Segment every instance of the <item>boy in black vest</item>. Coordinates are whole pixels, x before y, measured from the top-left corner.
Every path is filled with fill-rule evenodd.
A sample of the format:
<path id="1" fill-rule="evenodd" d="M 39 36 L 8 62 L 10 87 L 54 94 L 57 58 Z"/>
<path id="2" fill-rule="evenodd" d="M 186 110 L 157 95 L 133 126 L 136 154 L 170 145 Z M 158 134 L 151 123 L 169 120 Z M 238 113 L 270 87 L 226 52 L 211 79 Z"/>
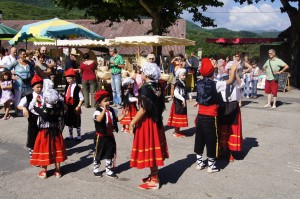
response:
<path id="1" fill-rule="evenodd" d="M 207 172 L 212 173 L 220 171 L 215 164 L 216 160 L 215 159 L 217 154 L 218 148 L 218 133 L 217 129 L 218 123 L 217 119 L 218 113 L 218 103 L 222 101 L 222 96 L 221 98 L 220 92 L 225 90 L 227 85 L 232 84 L 235 78 L 237 69 L 237 64 L 232 66 L 230 75 L 229 80 L 216 82 L 213 80 L 214 70 L 215 69 L 212 62 L 216 60 L 211 60 L 207 58 L 203 58 L 200 73 L 204 77 L 197 81 L 197 102 L 194 106 L 198 106 L 198 114 L 196 120 L 196 131 L 194 151 L 197 157 L 197 165 L 196 170 L 202 170 L 207 166 L 204 162 L 202 156 L 205 145 L 206 145 L 208 162 L 208 167 Z"/>
<path id="2" fill-rule="evenodd" d="M 94 113 L 93 117 L 95 125 L 96 131 L 95 140 L 94 164 L 94 168 L 93 172 L 96 177 L 102 177 L 102 174 L 99 169 L 101 162 L 104 158 L 106 162 L 106 176 L 114 178 L 119 178 L 114 172 L 113 168 L 114 160 L 116 157 L 116 143 L 115 138 L 113 132 L 114 131 L 118 132 L 118 127 L 117 122 L 123 119 L 127 113 L 129 109 L 123 109 L 125 110 L 123 114 L 117 117 L 115 113 L 113 108 L 109 107 L 109 94 L 106 90 L 101 90 L 96 92 L 94 98 L 97 105 L 96 111 Z"/>
<path id="3" fill-rule="evenodd" d="M 33 92 L 27 95 L 21 99 L 17 107 L 19 110 L 23 111 L 23 116 L 28 118 L 27 142 L 26 146 L 28 147 L 30 158 L 31 158 L 36 138 L 39 131 L 38 124 L 37 126 L 38 115 L 34 110 L 30 111 L 28 111 L 28 107 L 31 102 L 35 100 L 37 107 L 41 107 L 42 105 L 43 93 L 42 94 L 43 84 L 43 79 L 36 74 L 35 74 L 31 81 L 31 85 L 33 90 Z"/>
<path id="4" fill-rule="evenodd" d="M 67 109 L 65 117 L 65 125 L 69 127 L 69 136 L 64 140 L 72 140 L 73 138 L 73 128 L 77 128 L 77 134 L 76 141 L 81 141 L 81 106 L 84 100 L 84 98 L 81 89 L 76 83 L 76 73 L 73 68 L 69 69 L 65 71 L 65 76 L 68 84 L 66 85 L 65 92 L 65 104 L 67 105 Z"/>

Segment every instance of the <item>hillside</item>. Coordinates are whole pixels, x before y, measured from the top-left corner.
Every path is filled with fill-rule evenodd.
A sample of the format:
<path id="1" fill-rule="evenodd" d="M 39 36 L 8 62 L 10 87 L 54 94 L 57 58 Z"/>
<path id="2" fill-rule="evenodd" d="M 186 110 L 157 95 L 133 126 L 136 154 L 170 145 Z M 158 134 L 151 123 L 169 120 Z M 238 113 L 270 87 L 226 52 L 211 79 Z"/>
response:
<path id="1" fill-rule="evenodd" d="M 3 13 L 3 19 L 7 20 L 14 19 L 27 19 L 36 20 L 34 19 L 41 20 L 48 19 L 56 17 L 64 19 L 81 19 L 85 18 L 84 13 L 84 11 L 73 10 L 71 11 L 66 10 L 59 8 L 55 8 L 53 4 L 50 3 L 51 0 L 47 1 L 29 0 L 17 2 L 13 1 L 6 0 L 0 2 L 0 9 Z M 38 2 L 35 4 L 31 4 L 19 3 L 22 2 L 32 2 L 30 3 Z M 45 3 L 45 5 L 41 4 Z"/>
<path id="2" fill-rule="evenodd" d="M 235 31 L 229 30 L 225 28 L 205 29 L 200 27 L 193 23 L 187 20 L 186 29 L 186 38 L 196 41 L 196 46 L 185 47 L 187 52 L 196 51 L 200 48 L 203 48 L 203 57 L 217 56 L 222 56 L 233 55 L 236 51 L 243 52 L 248 52 L 251 57 L 259 57 L 259 44 L 243 45 L 221 45 L 209 43 L 205 42 L 206 38 L 220 38 L 218 37 L 227 38 L 249 37 L 253 38 L 272 37 L 277 37 L 280 32 L 272 30 L 273 31 L 259 31 L 255 32 L 245 31 Z"/>

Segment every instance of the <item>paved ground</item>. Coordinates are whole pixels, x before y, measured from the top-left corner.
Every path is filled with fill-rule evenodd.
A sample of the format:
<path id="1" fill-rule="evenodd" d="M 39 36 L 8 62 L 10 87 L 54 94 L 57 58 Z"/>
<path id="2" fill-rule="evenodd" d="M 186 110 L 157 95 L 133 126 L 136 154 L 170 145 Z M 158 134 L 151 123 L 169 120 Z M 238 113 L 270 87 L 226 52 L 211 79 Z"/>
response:
<path id="1" fill-rule="evenodd" d="M 0 121 L 0 198 L 110 198 L 229 198 L 300 198 L 300 192 L 300 97 L 300 91 L 295 89 L 287 93 L 279 93 L 280 106 L 275 110 L 260 108 L 266 103 L 266 98 L 261 91 L 259 99 L 253 100 L 245 99 L 242 111 L 244 144 L 243 153 L 239 155 L 239 159 L 231 163 L 224 160 L 217 162 L 222 169 L 220 173 L 208 174 L 205 170 L 199 171 L 195 169 L 195 157 L 193 153 L 194 137 L 193 121 L 198 111 L 189 103 L 188 107 L 189 123 L 190 127 L 182 130 L 190 136 L 183 139 L 179 139 L 172 136 L 173 129 L 166 128 L 166 132 L 170 155 L 170 159 L 165 161 L 165 166 L 160 168 L 159 172 L 162 185 L 160 191 L 144 191 L 137 188 L 140 183 L 140 179 L 149 173 L 148 169 L 140 170 L 129 168 L 129 161 L 132 141 L 133 137 L 122 133 L 116 134 L 118 152 L 117 167 L 120 179 L 116 180 L 105 177 L 99 178 L 94 177 L 92 171 L 93 135 L 94 125 L 91 119 L 94 109 L 83 109 L 82 122 L 83 140 L 80 144 L 68 143 L 68 159 L 62 166 L 63 177 L 59 179 L 52 176 L 45 180 L 40 179 L 36 176 L 40 169 L 29 165 L 28 153 L 25 147 L 27 121 L 23 118 L 17 118 L 7 121 Z M 167 103 L 167 110 L 163 115 L 166 123 L 169 113 L 170 103 Z M 53 165 L 49 173 L 53 174 Z M 68 135 L 65 128 L 64 136 Z"/>

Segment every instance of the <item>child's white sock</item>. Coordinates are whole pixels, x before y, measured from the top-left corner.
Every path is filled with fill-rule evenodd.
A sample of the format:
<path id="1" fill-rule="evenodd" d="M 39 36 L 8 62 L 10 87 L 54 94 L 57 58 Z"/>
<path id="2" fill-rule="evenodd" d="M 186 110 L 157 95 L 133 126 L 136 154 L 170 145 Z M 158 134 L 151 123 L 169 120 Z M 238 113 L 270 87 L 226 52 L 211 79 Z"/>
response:
<path id="1" fill-rule="evenodd" d="M 113 163 L 112 159 L 105 159 L 106 163 L 106 174 L 108 175 L 112 175 L 113 173 L 113 169 L 112 171 L 113 165 Z"/>

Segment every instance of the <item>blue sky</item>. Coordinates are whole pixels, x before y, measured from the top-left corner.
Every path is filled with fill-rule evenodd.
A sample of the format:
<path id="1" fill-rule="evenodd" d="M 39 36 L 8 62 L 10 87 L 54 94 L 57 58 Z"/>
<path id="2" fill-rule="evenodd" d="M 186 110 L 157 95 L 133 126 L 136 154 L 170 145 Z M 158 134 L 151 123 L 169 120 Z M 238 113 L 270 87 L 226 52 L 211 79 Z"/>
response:
<path id="1" fill-rule="evenodd" d="M 241 5 L 236 3 L 232 0 L 221 0 L 225 6 L 216 8 L 210 6 L 204 14 L 204 15 L 215 19 L 215 23 L 217 24 L 217 28 L 226 28 L 232 30 L 276 30 L 280 31 L 284 30 L 290 26 L 290 22 L 287 13 L 281 13 L 280 10 L 281 4 L 279 0 L 277 0 L 273 3 L 269 0 L 263 1 L 263 0 L 256 4 L 255 3 L 251 5 L 245 4 Z M 192 21 L 192 14 L 185 12 L 180 16 L 187 20 Z M 201 26 L 201 24 L 197 23 L 196 24 Z"/>

